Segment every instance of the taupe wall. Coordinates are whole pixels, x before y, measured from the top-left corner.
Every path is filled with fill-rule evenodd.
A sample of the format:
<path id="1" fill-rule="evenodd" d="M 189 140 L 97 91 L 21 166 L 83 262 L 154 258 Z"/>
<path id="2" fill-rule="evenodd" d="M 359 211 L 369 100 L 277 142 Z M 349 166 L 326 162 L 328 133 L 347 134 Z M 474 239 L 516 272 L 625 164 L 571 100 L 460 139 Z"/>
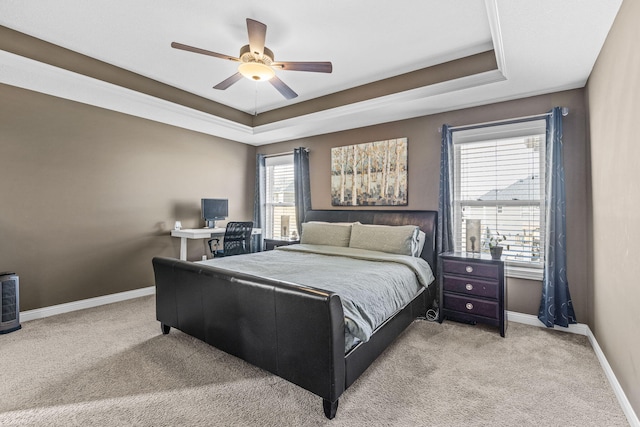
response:
<path id="1" fill-rule="evenodd" d="M 582 324 L 591 321 L 587 309 L 586 236 L 587 224 L 586 171 L 585 167 L 587 148 L 585 133 L 585 110 L 583 89 L 568 91 L 401 121 L 258 147 L 257 152 L 269 154 L 287 151 L 299 146 L 310 147 L 310 160 L 312 207 L 318 209 L 331 209 L 330 192 L 330 148 L 338 146 L 408 136 L 409 163 L 408 167 L 409 209 L 426 209 L 437 210 L 438 205 L 440 146 L 441 137 L 438 131 L 442 124 L 460 125 L 497 120 L 543 113 L 555 106 L 569 107 L 570 113 L 564 120 L 564 136 L 567 198 L 569 262 L 568 277 L 578 319 Z M 511 278 L 508 282 L 508 310 L 537 315 L 541 292 L 540 282 Z"/>
<path id="2" fill-rule="evenodd" d="M 157 255 L 178 257 L 180 241 L 168 235 L 177 218 L 187 227 L 200 226 L 200 197 L 229 197 L 231 218 L 243 220 L 252 218 L 255 159 L 255 148 L 249 146 L 90 106 L 0 84 L 0 205 L 0 271 L 13 270 L 20 275 L 21 311 L 154 285 L 150 258 Z M 199 259 L 204 252 L 204 241 L 192 241 L 189 248 L 190 259 Z"/>
<path id="3" fill-rule="evenodd" d="M 640 141 L 638 128 L 640 115 L 640 51 L 637 46 L 640 39 L 640 1 L 625 0 L 596 63 L 587 85 L 591 144 L 592 202 L 592 279 L 593 321 L 591 327 L 618 380 L 621 384 L 636 413 L 640 414 L 640 302 L 640 265 L 638 254 L 640 238 Z"/>
<path id="4" fill-rule="evenodd" d="M 3 102 L 0 106 L 0 156 L 8 160 L 0 171 L 0 190 L 5 202 L 0 220 L 0 270 L 17 270 L 21 277 L 21 309 L 26 310 L 153 285 L 153 278 L 149 260 L 156 255 L 178 256 L 180 242 L 167 236 L 174 221 L 180 219 L 185 227 L 199 226 L 199 198 L 204 197 L 230 197 L 230 218 L 251 219 L 255 148 L 242 144 L 8 86 L 1 85 L 0 92 Z M 570 223 L 569 244 L 571 248 L 569 279 L 579 321 L 588 323 L 585 262 L 585 157 L 583 91 L 571 91 L 408 120 L 260 147 L 259 152 L 276 153 L 302 146 L 311 147 L 312 203 L 314 208 L 330 208 L 329 169 L 331 147 L 401 136 L 409 137 L 409 209 L 437 209 L 440 141 L 439 129 L 442 123 L 454 125 L 495 120 L 544 112 L 557 105 L 568 106 L 572 112 L 565 120 L 565 136 Z M 508 309 L 535 315 L 539 304 L 540 283 L 510 278 Z M 203 241 L 190 241 L 189 259 L 199 259 L 205 250 Z"/>

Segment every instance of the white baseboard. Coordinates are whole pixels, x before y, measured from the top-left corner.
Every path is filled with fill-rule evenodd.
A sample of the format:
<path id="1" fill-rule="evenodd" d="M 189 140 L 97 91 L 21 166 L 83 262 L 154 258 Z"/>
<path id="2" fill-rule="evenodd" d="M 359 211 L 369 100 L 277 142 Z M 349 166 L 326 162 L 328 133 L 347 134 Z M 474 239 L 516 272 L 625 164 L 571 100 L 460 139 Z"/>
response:
<path id="1" fill-rule="evenodd" d="M 640 421 L 637 415 L 633 409 L 604 354 L 588 325 L 579 323 L 570 325 L 566 328 L 555 325 L 554 330 L 558 330 L 587 336 L 606 376 L 631 427 L 640 427 Z M 538 327 L 546 327 L 536 316 L 522 313 L 507 311 L 507 320 Z"/>
<path id="2" fill-rule="evenodd" d="M 129 291 L 81 300 L 37 309 L 20 312 L 20 322 L 39 319 L 55 315 L 99 306 L 122 301 L 155 294 L 155 286 L 142 288 Z"/>
<path id="3" fill-rule="evenodd" d="M 546 327 L 538 318 L 537 316 L 533 315 L 509 311 L 507 311 L 507 319 L 514 322 L 519 323 L 525 324 L 538 327 Z M 582 335 L 588 335 L 589 327 L 585 324 L 577 323 L 579 324 L 571 324 L 567 327 L 563 327 L 555 325 L 553 329 L 577 334 Z"/>
<path id="4" fill-rule="evenodd" d="M 606 358 L 590 328 L 587 327 L 588 332 L 587 336 L 605 373 L 624 412 L 631 427 L 640 427 L 640 420 L 632 407 Z"/>

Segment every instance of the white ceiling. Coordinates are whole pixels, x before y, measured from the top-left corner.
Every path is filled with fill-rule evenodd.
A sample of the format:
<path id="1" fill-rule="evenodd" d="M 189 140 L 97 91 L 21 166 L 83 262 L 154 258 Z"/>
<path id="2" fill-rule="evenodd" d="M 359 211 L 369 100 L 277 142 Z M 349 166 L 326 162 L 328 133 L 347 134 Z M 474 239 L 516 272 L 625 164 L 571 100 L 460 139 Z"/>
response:
<path id="1" fill-rule="evenodd" d="M 298 0 L 240 1 L 194 0 L 183 2 L 167 0 L 29 0 L 0 0 L 0 24 L 253 115 L 491 49 L 495 49 L 500 70 L 319 112 L 256 127 L 242 125 L 67 71 L 0 50 L 0 82 L 43 92 L 243 142 L 257 145 L 384 122 L 584 86 L 622 0 L 396 0 L 329 0 L 303 3 Z M 269 83 L 257 83 L 243 79 L 223 92 L 211 87 L 235 73 L 238 63 L 170 48 L 172 40 L 236 57 L 241 46 L 247 43 L 246 17 L 267 24 L 266 46 L 274 51 L 276 61 L 332 61 L 333 74 L 278 71 L 278 76 L 300 95 L 288 102 Z"/>

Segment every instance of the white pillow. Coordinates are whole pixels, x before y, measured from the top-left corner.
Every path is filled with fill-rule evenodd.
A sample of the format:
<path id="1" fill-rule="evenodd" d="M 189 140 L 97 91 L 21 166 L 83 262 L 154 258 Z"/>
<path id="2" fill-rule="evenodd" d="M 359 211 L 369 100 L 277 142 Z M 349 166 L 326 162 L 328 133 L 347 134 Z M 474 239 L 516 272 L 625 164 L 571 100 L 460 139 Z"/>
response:
<path id="1" fill-rule="evenodd" d="M 351 231 L 352 227 L 351 224 L 343 224 L 316 222 L 308 222 L 302 224 L 302 230 L 300 242 L 302 244 L 306 244 L 325 245 L 347 247 L 349 246 Z"/>
<path id="2" fill-rule="evenodd" d="M 419 246 L 418 241 L 418 237 L 419 227 L 412 225 L 399 226 L 354 224 L 352 227 L 349 247 L 362 249 L 373 250 L 390 253 L 412 256 Z"/>

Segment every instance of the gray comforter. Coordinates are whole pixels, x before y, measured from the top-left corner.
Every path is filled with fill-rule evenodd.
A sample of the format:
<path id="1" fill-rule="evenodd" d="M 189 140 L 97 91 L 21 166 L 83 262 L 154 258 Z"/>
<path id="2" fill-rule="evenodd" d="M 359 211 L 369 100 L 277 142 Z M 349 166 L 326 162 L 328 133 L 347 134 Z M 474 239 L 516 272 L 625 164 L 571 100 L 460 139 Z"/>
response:
<path id="1" fill-rule="evenodd" d="M 362 341 L 368 341 L 374 330 L 388 318 L 414 298 L 422 286 L 428 286 L 434 279 L 433 274 L 427 262 L 420 258 L 352 248 L 304 244 L 280 247 L 276 250 L 245 255 L 214 259 L 199 262 L 221 268 L 284 281 L 337 293 L 341 299 L 345 316 L 346 348 L 350 348 L 356 338 Z"/>

